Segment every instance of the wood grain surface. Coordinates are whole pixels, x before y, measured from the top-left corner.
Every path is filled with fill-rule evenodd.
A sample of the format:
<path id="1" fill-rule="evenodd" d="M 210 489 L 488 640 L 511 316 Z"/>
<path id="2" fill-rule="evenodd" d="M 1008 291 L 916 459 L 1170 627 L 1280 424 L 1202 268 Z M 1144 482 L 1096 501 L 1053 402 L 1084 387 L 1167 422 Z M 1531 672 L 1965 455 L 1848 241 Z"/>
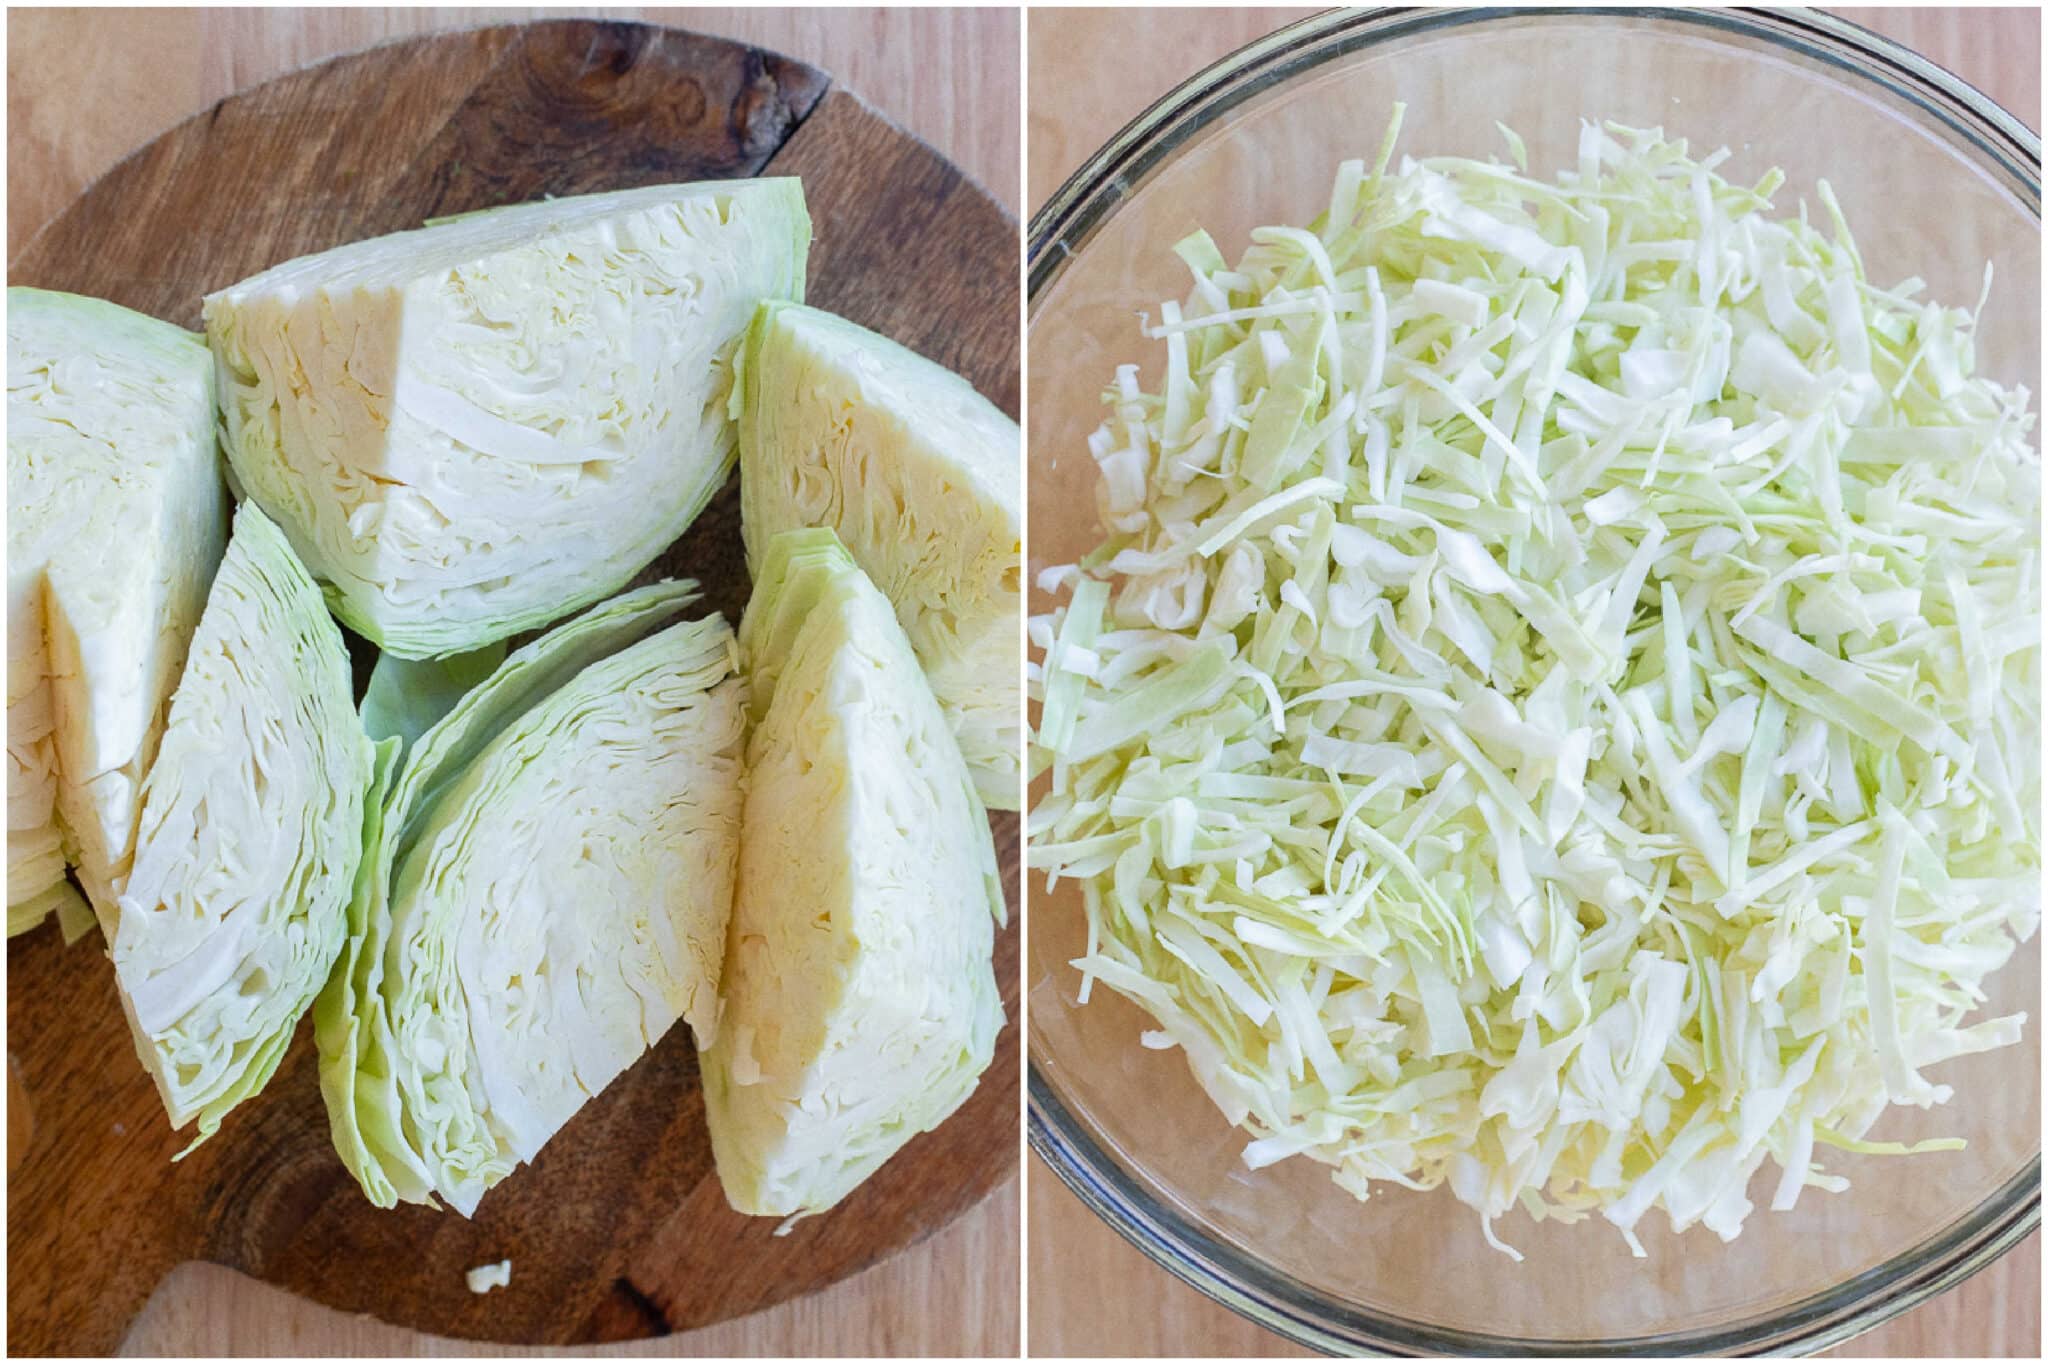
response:
<path id="1" fill-rule="evenodd" d="M 1027 123 L 1027 200 L 1035 209 L 1092 152 L 1151 102 L 1211 61 L 1315 9 L 1277 8 L 1034 10 L 1028 16 Z M 1039 1161 L 1028 1162 L 1029 1283 L 1028 1344 L 1033 1356 L 1300 1356 L 1308 1353 L 1248 1322 L 1157 1268 L 1088 1211 Z M 2041 1238 L 2039 1233 L 1960 1287 L 1829 1353 L 1849 1357 L 2039 1357 L 2041 1346 Z M 2037 129 L 2041 124 L 2041 13 L 2039 9 L 1895 9 L 1836 9 L 1833 11 L 1908 45 L 1970 81 Z"/>
<path id="2" fill-rule="evenodd" d="M 180 1167 L 149 1083 L 132 1064 L 104 958 L 39 933 L 9 945 L 9 1041 L 38 1120 L 9 1188 L 9 1346 L 15 1350 L 105 1351 L 158 1284 L 160 1330 L 145 1316 L 126 1345 L 146 1352 L 266 1349 L 234 1336 L 245 1313 L 178 1263 L 194 1256 L 240 1267 L 333 1305 L 486 1340 L 574 1342 L 635 1338 L 729 1318 L 833 1283 L 983 1202 L 1014 1202 L 1017 1049 L 1014 926 L 1000 943 L 998 969 L 1011 1019 L 988 1077 L 968 1106 L 838 1208 L 776 1239 L 772 1225 L 731 1214 L 712 1176 L 690 1049 L 680 1030 L 589 1105 L 534 1164 L 493 1194 L 472 1222 L 414 1207 L 381 1214 L 365 1203 L 328 1149 L 308 1039 L 302 1037 L 272 1086 Z M 10 281 L 96 293 L 192 326 L 199 294 L 287 256 L 471 207 L 662 180 L 759 173 L 802 175 L 817 230 L 810 299 L 931 353 L 1016 410 L 1015 221 L 958 170 L 817 69 L 735 45 L 622 23 L 578 22 L 486 30 L 387 47 L 294 74 L 228 100 L 128 157 L 12 254 Z M 1015 1218 L 989 1214 L 947 1235 L 948 1249 L 908 1296 L 972 1280 L 982 1313 L 919 1314 L 916 1325 L 835 1294 L 850 1324 L 879 1334 L 873 1350 L 965 1352 L 1014 1349 Z M 711 604 L 734 614 L 744 600 L 734 491 L 728 488 L 659 568 L 704 579 Z M 391 1352 L 428 1346 L 293 1309 L 292 1351 Z M 10 113 L 15 131 L 43 126 L 54 90 L 23 92 L 22 14 L 10 15 Z M 818 1318 L 801 1312 L 777 1329 L 726 1328 L 724 1350 L 790 1351 Z M 481 1298 L 467 1293 L 461 1271 L 506 1254 L 514 1260 L 514 1288 Z M 142 85 L 167 53 L 143 47 L 131 68 Z M 1015 816 L 996 821 L 1014 887 Z M 181 1328 L 227 1329 L 230 1342 L 176 1341 Z M 9 173 L 37 161 L 14 146 Z"/>

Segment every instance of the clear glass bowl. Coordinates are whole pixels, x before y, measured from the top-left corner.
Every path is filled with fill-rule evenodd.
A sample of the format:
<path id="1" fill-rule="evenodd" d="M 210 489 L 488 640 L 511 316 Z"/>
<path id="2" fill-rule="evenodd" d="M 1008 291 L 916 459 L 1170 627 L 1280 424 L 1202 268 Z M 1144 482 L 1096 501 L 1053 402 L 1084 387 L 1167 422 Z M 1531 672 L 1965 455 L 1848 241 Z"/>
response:
<path id="1" fill-rule="evenodd" d="M 1779 204 L 1794 205 L 1824 175 L 1839 194 L 1874 278 L 1925 277 L 1935 298 L 1974 301 L 1986 259 L 1998 268 L 1978 355 L 2000 379 L 2034 385 L 2040 372 L 2040 139 L 1954 76 L 1851 24 L 1813 13 L 1613 10 L 1387 11 L 1320 16 L 1270 36 L 1182 84 L 1094 156 L 1032 221 L 1029 262 L 1031 570 L 1071 561 L 1099 539 L 1086 436 L 1101 420 L 1100 393 L 1119 361 L 1159 362 L 1136 316 L 1184 293 L 1186 274 L 1167 246 L 1202 225 L 1233 259 L 1256 224 L 1307 221 L 1324 205 L 1337 161 L 1373 154 L 1393 100 L 1407 102 L 1403 151 L 1486 156 L 1500 149 L 1496 118 L 1523 134 L 1534 171 L 1572 164 L 1581 117 L 1662 126 L 1701 147 L 1729 146 L 1736 180 L 1780 164 L 1790 177 Z M 1238 1160 L 1244 1137 L 1224 1123 L 1176 1054 L 1141 1049 L 1142 1014 L 1107 990 L 1076 1003 L 1082 918 L 1077 898 L 1033 887 L 1027 967 L 1032 1147 L 1088 1205 L 1161 1265 L 1242 1314 L 1302 1343 L 1332 1351 L 1461 1354 L 1770 1354 L 1820 1350 L 1958 1283 L 2039 1226 L 2040 1025 L 2032 1019 L 2022 1046 L 1950 1063 L 1939 1073 L 1958 1093 L 1944 1109 L 1888 1113 L 1879 1136 L 1963 1135 L 1967 1151 L 1906 1158 L 1836 1158 L 1854 1188 L 1838 1196 L 1811 1190 L 1791 1215 L 1756 1211 L 1738 1242 L 1642 1224 L 1649 1258 L 1638 1262 L 1605 1224 L 1537 1225 L 1515 1215 L 1501 1229 L 1528 1257 L 1517 1267 L 1483 1244 L 1476 1218 L 1445 1191 L 1424 1195 L 1388 1188 L 1360 1206 L 1302 1158 L 1251 1173 Z M 1994 979 L 1989 1012 L 2039 1009 L 2038 939 Z"/>

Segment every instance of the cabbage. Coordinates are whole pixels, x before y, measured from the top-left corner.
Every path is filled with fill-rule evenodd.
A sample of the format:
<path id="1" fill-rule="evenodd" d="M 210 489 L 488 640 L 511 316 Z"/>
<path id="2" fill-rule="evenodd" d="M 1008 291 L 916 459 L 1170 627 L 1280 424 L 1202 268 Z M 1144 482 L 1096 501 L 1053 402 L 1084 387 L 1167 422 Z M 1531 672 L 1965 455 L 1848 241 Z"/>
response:
<path id="1" fill-rule="evenodd" d="M 506 652 L 503 641 L 472 651 L 433 661 L 406 660 L 390 654 L 381 654 L 372 670 L 360 709 L 365 730 L 376 740 L 398 739 L 400 750 L 415 746 L 468 692 L 488 679 L 504 661 Z"/>
<path id="2" fill-rule="evenodd" d="M 133 862 L 107 931 L 122 1002 L 174 1129 L 198 1119 L 196 1145 L 217 1130 L 225 1113 L 267 1083 L 341 950 L 347 901 L 362 848 L 366 792 L 372 781 L 372 750 L 354 711 L 348 653 L 315 585 L 278 530 L 253 506 L 243 505 L 195 633 L 158 752 L 145 780 Z"/>
<path id="3" fill-rule="evenodd" d="M 762 306 L 746 339 L 740 424 L 743 527 L 750 565 L 758 566 L 775 535 L 799 527 L 830 527 L 891 603 L 953 728 L 985 805 L 1014 811 L 1020 803 L 1021 525 L 1018 426 L 960 377 L 883 337 L 815 308 L 771 303 Z"/>
<path id="4" fill-rule="evenodd" d="M 1777 172 L 1746 188 L 1660 133 L 1587 125 L 1577 167 L 1545 183 L 1504 164 L 1443 158 L 1340 167 L 1328 212 L 1308 228 L 1260 228 L 1234 268 L 1200 232 L 1177 246 L 1194 284 L 1146 333 L 1167 345 L 1157 392 L 1120 368 L 1095 445 L 1107 540 L 1079 564 L 1046 571 L 1068 601 L 1034 620 L 1032 866 L 1078 883 L 1090 931 L 1081 980 L 1126 994 L 1158 1021 L 1146 1044 L 1180 1048 L 1219 1109 L 1250 1132 L 1249 1166 L 1307 1154 L 1361 1199 L 1379 1182 L 1450 1189 L 1491 1224 L 1518 1205 L 1536 1218 L 1602 1215 L 1629 1239 L 1650 1208 L 1733 1239 L 1749 1211 L 1752 1176 L 1774 1162 L 1773 1209 L 1845 1183 L 1824 1152 L 1900 1150 L 1867 1138 L 1890 1104 L 1938 1105 L 1951 1090 L 1925 1073 L 1946 1059 L 2017 1041 L 2024 1015 L 1965 1022 L 2039 916 L 2040 474 L 2027 395 L 1977 372 L 1973 313 L 1872 284 L 1825 183 L 1820 221 L 1773 213 Z"/>
<path id="5" fill-rule="evenodd" d="M 417 659 L 460 652 L 550 621 L 617 591 L 685 529 L 727 477 L 736 454 L 726 410 L 734 352 L 759 300 L 802 296 L 810 225 L 794 178 L 668 186 L 526 204 L 347 246 L 288 262 L 206 298 L 206 327 L 222 376 L 219 400 L 228 457 L 242 489 L 282 524 L 345 622 L 393 654 Z"/>
<path id="6" fill-rule="evenodd" d="M 992 968 L 993 935 L 1005 907 L 986 816 L 955 742 L 891 607 L 829 530 L 790 531 L 769 542 L 739 634 L 749 680 L 748 787 L 719 1033 L 700 1058 L 713 1149 L 727 1200 L 740 1212 L 774 1216 L 813 1214 L 832 1207 L 916 1134 L 935 1128 L 968 1097 L 991 1058 L 1003 1016 Z"/>
<path id="7" fill-rule="evenodd" d="M 133 850 L 143 777 L 156 751 L 170 697 L 227 538 L 228 503 L 214 439 L 212 362 L 197 335 L 104 301 L 25 288 L 8 289 L 8 933 L 21 933 L 57 909 L 73 938 L 93 920 L 64 871 L 69 862 L 101 915 L 110 920 Z"/>
<path id="8" fill-rule="evenodd" d="M 507 1258 L 496 1262 L 477 1266 L 465 1272 L 465 1283 L 473 1294 L 484 1294 L 495 1288 L 508 1286 L 511 1278 L 511 1260 Z"/>
<path id="9" fill-rule="evenodd" d="M 731 631 L 719 617 L 674 623 L 696 594 L 693 583 L 662 583 L 613 598 L 515 652 L 470 691 L 460 685 L 476 659 L 426 665 L 380 660 L 371 695 L 438 695 L 446 713 L 365 708 L 368 721 L 400 775 L 372 821 L 369 857 L 349 908 L 347 950 L 314 1011 L 323 1089 L 337 1151 L 375 1204 L 444 1200 L 467 1216 L 488 1189 L 537 1152 L 568 1119 L 683 1017 L 706 1039 L 716 1026 L 716 995 L 738 838 L 744 698 Z"/>

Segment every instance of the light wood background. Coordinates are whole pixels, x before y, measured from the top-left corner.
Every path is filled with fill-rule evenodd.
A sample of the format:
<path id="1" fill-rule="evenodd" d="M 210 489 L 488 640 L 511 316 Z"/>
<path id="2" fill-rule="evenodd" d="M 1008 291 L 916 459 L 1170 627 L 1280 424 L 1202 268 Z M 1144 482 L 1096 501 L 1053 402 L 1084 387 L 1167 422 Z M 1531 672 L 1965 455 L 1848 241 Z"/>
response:
<path id="1" fill-rule="evenodd" d="M 239 89 L 331 55 L 408 34 L 560 12 L 638 17 L 749 41 L 817 65 L 954 160 L 1013 212 L 1020 206 L 1019 17 L 1016 10 L 485 10 L 94 10 L 8 12 L 8 256 L 97 176 L 164 129 Z M 1013 1181 L 933 1239 L 831 1289 L 734 1322 L 629 1347 L 574 1354 L 833 1355 L 1011 1355 L 1019 1347 L 1017 1188 Z M 191 1263 L 170 1275 L 138 1319 L 123 1349 L 131 1355 L 453 1355 L 506 1352 L 434 1338 L 316 1307 L 219 1267 Z M 91 80 L 80 80 L 80 56 L 90 53 Z"/>
<path id="2" fill-rule="evenodd" d="M 1255 38 L 1316 11 L 1290 8 L 1181 9 L 1162 7 L 1139 10 L 1032 10 L 1028 20 L 1028 199 L 1034 208 L 1115 131 L 1182 79 Z M 1306 1354 L 1216 1304 L 1156 1267 L 1088 1212 L 1041 1163 L 1029 1161 L 1029 1344 L 1034 1356 L 1277 1356 Z M 1957 1289 L 1842 1347 L 1836 1354 L 1860 1357 L 2039 1356 L 2041 1343 L 2041 1239 L 2039 1234 Z M 1904 43 L 1975 84 L 2037 129 L 2041 122 L 2041 10 L 1923 9 L 1837 9 L 1838 13 Z"/>

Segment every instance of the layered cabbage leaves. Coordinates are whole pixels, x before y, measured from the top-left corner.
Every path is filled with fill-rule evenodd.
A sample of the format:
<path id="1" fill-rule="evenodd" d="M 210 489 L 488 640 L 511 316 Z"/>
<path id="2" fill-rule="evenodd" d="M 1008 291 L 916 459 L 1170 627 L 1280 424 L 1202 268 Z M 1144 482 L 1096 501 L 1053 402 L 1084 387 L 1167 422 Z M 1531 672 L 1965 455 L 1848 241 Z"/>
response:
<path id="1" fill-rule="evenodd" d="M 214 432 L 212 364 L 201 337 L 100 299 L 11 287 L 7 316 L 8 580 L 8 933 L 31 929 L 55 909 L 74 938 L 94 920 L 65 873 L 69 863 L 103 921 L 111 925 L 117 888 L 129 871 L 145 774 L 157 750 L 170 698 L 227 540 L 229 508 Z"/>
<path id="2" fill-rule="evenodd" d="M 696 585 L 671 581 L 619 595 L 512 653 L 470 691 L 461 686 L 478 659 L 425 664 L 380 660 L 372 696 L 440 696 L 445 715 L 386 705 L 365 710 L 396 779 L 371 821 L 370 854 L 349 907 L 346 954 L 314 1011 L 323 1091 L 341 1158 L 375 1204 L 444 1201 L 464 1214 L 681 1018 L 706 1042 L 718 1025 L 717 993 L 739 836 L 745 700 L 731 629 L 718 617 L 679 623 Z"/>
<path id="3" fill-rule="evenodd" d="M 157 754 L 144 782 L 133 863 L 106 931 L 121 998 L 174 1129 L 198 1120 L 197 1144 L 217 1130 L 224 1115 L 267 1083 L 341 951 L 349 898 L 363 847 L 365 807 L 373 777 L 372 749 L 354 710 L 347 650 L 317 588 L 276 527 L 247 503 L 236 512 L 233 533 L 196 629 Z"/>
<path id="4" fill-rule="evenodd" d="M 728 408 L 735 352 L 759 301 L 803 297 L 810 228 L 799 181 L 784 178 L 671 185 L 532 203 L 475 214 L 293 260 L 207 297 L 203 312 L 221 378 L 219 409 L 228 457 L 242 490 L 281 523 L 343 621 L 394 655 L 419 659 L 463 652 L 558 618 L 616 592 L 684 530 L 726 478 L 737 455 Z"/>

